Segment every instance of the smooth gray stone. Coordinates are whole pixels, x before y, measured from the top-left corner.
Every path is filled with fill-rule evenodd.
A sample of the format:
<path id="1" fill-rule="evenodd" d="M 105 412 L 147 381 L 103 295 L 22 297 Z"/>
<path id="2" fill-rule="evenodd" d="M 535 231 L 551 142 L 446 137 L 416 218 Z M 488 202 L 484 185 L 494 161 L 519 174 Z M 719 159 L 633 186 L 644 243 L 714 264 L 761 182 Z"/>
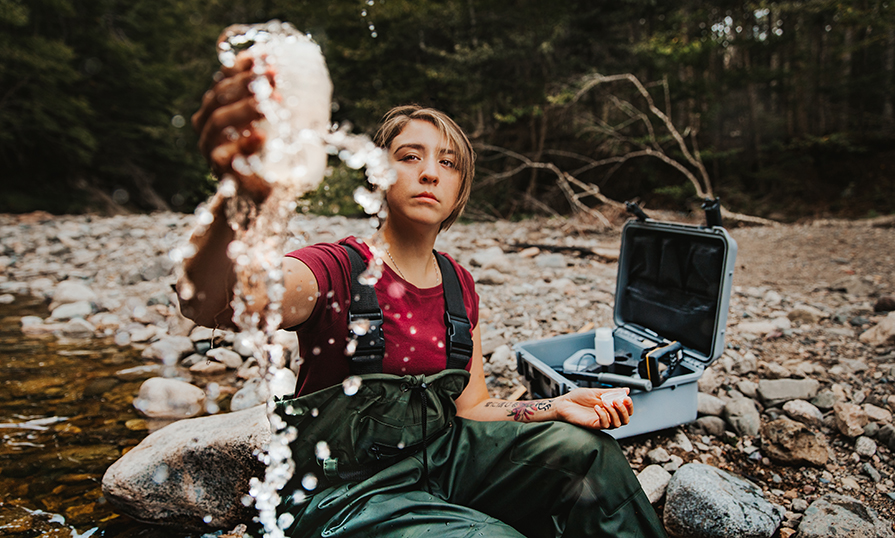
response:
<path id="1" fill-rule="evenodd" d="M 242 522 L 248 521 L 257 513 L 253 507 L 244 506 L 241 499 L 248 494 L 250 478 L 264 476 L 264 466 L 254 453 L 270 442 L 271 435 L 265 405 L 242 411 L 177 421 L 151 434 L 109 467 L 101 481 L 104 497 L 119 511 L 139 521 L 175 528 L 179 531 L 210 531 L 231 528 Z M 208 515 L 211 522 L 204 521 Z"/>
<path id="2" fill-rule="evenodd" d="M 832 494 L 827 494 L 813 502 L 806 511 L 798 529 L 798 538 L 891 538 L 895 536 L 891 529 L 891 523 L 880 518 L 874 510 L 851 497 Z"/>
<path id="3" fill-rule="evenodd" d="M 727 472 L 708 465 L 692 463 L 683 466 L 674 474 L 666 491 L 666 502 L 664 510 L 664 523 L 667 531 L 671 536 L 683 538 L 770 538 L 783 520 L 785 508 L 770 503 L 764 497 L 759 487 Z"/>

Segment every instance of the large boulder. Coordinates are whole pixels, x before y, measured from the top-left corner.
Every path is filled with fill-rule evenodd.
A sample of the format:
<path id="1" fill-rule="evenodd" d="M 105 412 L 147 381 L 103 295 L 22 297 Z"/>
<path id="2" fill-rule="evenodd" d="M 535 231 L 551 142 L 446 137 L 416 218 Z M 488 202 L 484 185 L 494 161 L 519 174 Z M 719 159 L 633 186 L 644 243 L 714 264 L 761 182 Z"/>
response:
<path id="1" fill-rule="evenodd" d="M 674 474 L 667 488 L 664 512 L 664 523 L 667 531 L 671 536 L 693 538 L 770 538 L 781 523 L 785 511 L 783 507 L 772 504 L 765 499 L 759 487 L 727 472 L 705 464 L 692 463 L 683 466 Z"/>
<path id="2" fill-rule="evenodd" d="M 118 511 L 142 522 L 167 526 L 183 531 L 209 531 L 233 527 L 252 518 L 255 513 L 254 508 L 245 506 L 241 499 L 248 494 L 251 477 L 264 477 L 264 467 L 255 454 L 269 443 L 272 434 L 264 405 L 242 411 L 178 421 L 152 433 L 108 468 L 102 480 L 103 495 Z"/>

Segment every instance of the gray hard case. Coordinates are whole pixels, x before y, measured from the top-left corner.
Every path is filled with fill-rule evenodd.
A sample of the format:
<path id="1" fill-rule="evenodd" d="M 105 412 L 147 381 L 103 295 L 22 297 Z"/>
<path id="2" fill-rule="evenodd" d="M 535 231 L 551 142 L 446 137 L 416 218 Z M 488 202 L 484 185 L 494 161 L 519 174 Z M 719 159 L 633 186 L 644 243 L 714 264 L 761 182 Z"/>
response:
<path id="1" fill-rule="evenodd" d="M 737 249 L 736 243 L 722 226 L 707 227 L 647 220 L 631 220 L 623 228 L 615 298 L 613 332 L 616 356 L 630 354 L 626 368 L 640 359 L 643 350 L 678 340 L 683 346 L 683 359 L 665 382 L 649 391 L 631 389 L 634 411 L 629 424 L 608 432 L 618 439 L 668 428 L 693 421 L 697 415 L 697 382 L 706 367 L 723 353 L 731 287 Z M 556 397 L 580 386 L 602 386 L 591 382 L 572 381 L 561 373 L 564 360 L 581 350 L 594 348 L 594 331 L 520 343 L 514 346 L 518 367 L 533 398 Z M 631 377 L 639 377 L 635 370 Z"/>

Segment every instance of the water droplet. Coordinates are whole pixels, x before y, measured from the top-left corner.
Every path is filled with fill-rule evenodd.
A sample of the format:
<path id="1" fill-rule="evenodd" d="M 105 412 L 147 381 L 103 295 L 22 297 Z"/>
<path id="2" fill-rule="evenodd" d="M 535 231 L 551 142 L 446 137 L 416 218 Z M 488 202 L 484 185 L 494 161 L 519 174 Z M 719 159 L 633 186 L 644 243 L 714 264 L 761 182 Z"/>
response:
<path id="1" fill-rule="evenodd" d="M 241 503 L 245 506 L 247 507 L 251 506 L 254 500 L 252 496 L 248 495 L 244 495 L 241 499 Z"/>
<path id="2" fill-rule="evenodd" d="M 281 529 L 286 530 L 294 521 L 294 516 L 290 513 L 284 511 L 277 519 L 277 526 Z"/>
<path id="3" fill-rule="evenodd" d="M 366 335 L 369 331 L 371 326 L 370 320 L 366 319 L 359 319 L 349 324 L 349 328 L 355 335 L 360 336 Z"/>
<path id="4" fill-rule="evenodd" d="M 166 464 L 162 463 L 156 468 L 153 474 L 152 479 L 156 484 L 161 484 L 167 480 L 169 475 L 169 469 Z"/>
<path id="5" fill-rule="evenodd" d="M 206 514 L 203 518 L 203 520 L 206 524 L 210 524 L 212 522 L 213 518 L 214 517 L 210 514 Z"/>
<path id="6" fill-rule="evenodd" d="M 350 339 L 346 345 L 345 350 L 345 356 L 353 356 L 356 350 L 358 343 L 356 339 Z"/>
<path id="7" fill-rule="evenodd" d="M 328 445 L 325 441 L 319 441 L 315 446 L 315 454 L 317 458 L 321 460 L 325 460 L 329 458 L 331 454 L 330 449 Z"/>
<path id="8" fill-rule="evenodd" d="M 443 349 L 445 346 L 444 342 L 442 341 L 438 341 L 437 346 L 439 349 Z"/>
<path id="9" fill-rule="evenodd" d="M 410 361 L 410 358 L 408 357 L 404 357 L 403 360 L 405 363 Z"/>
<path id="10" fill-rule="evenodd" d="M 416 327 L 412 326 L 411 326 L 409 331 L 411 335 L 415 335 L 417 332 L 417 331 Z"/>
<path id="11" fill-rule="evenodd" d="M 404 442 L 402 441 L 397 444 L 397 448 L 401 450 L 403 450 L 405 447 L 406 446 Z"/>
<path id="12" fill-rule="evenodd" d="M 320 355 L 321 351 L 322 351 L 320 347 L 314 347 L 312 350 L 312 354 L 316 356 L 316 355 Z"/>
<path id="13" fill-rule="evenodd" d="M 319 409 L 315 408 L 314 407 L 311 411 L 311 416 L 316 418 L 319 414 Z"/>
<path id="14" fill-rule="evenodd" d="M 362 384 L 361 378 L 357 376 L 350 376 L 343 381 L 343 389 L 345 394 L 349 396 L 355 395 L 359 390 Z"/>
<path id="15" fill-rule="evenodd" d="M 309 473 L 303 476 L 301 483 L 304 489 L 308 491 L 313 491 L 317 487 L 318 481 L 317 477 L 313 473 Z"/>
<path id="16" fill-rule="evenodd" d="M 334 338 L 330 338 L 328 341 L 328 344 L 333 345 L 335 343 L 335 339 Z"/>

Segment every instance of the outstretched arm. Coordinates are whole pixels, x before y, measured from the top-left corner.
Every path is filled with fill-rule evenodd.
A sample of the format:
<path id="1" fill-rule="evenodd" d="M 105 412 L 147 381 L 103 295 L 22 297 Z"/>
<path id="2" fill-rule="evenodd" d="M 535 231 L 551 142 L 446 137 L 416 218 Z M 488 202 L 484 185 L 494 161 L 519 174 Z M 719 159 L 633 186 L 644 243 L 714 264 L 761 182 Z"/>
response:
<path id="1" fill-rule="evenodd" d="M 627 396 L 621 401 L 611 406 L 604 404 L 600 397 L 603 393 L 620 389 L 599 389 L 579 388 L 555 398 L 532 401 L 509 401 L 490 398 L 484 376 L 480 329 L 476 327 L 473 332 L 474 349 L 469 383 L 456 402 L 459 417 L 481 421 L 509 421 L 532 422 L 560 420 L 592 429 L 605 429 L 616 428 L 628 423 L 633 410 L 633 401 Z"/>

